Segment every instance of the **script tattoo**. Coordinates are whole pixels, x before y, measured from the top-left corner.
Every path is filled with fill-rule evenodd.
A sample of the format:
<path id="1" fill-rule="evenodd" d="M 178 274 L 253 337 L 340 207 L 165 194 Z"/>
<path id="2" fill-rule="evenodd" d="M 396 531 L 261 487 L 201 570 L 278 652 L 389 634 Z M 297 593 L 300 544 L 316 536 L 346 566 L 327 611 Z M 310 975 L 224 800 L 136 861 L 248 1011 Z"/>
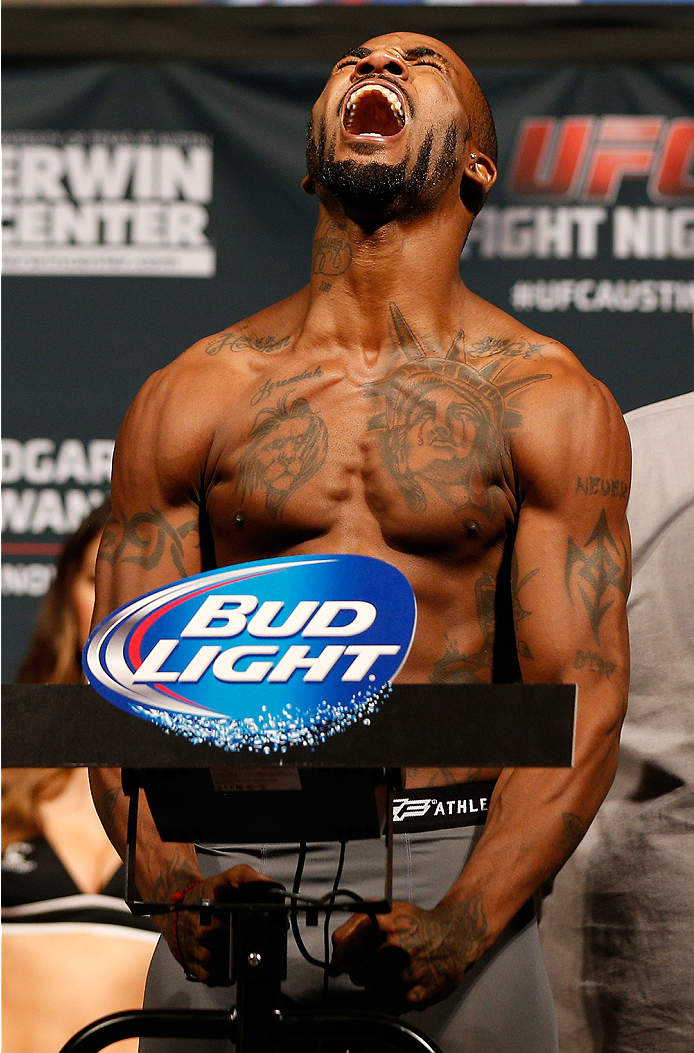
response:
<path id="1" fill-rule="evenodd" d="M 478 622 L 482 635 L 482 643 L 478 650 L 470 655 L 464 655 L 446 633 L 447 649 L 441 657 L 434 662 L 430 679 L 432 683 L 478 683 L 487 682 L 488 678 L 479 675 L 482 670 L 491 670 L 493 655 L 495 620 L 495 604 L 496 586 L 495 579 L 488 572 L 484 572 L 476 583 L 475 590 Z"/>
<path id="2" fill-rule="evenodd" d="M 320 365 L 313 371 L 305 369 L 300 373 L 289 377 L 278 380 L 267 379 L 263 383 L 251 398 L 250 402 L 253 407 L 270 396 L 275 389 L 288 386 L 293 385 L 305 380 L 317 378 L 323 376 Z"/>
<path id="3" fill-rule="evenodd" d="M 524 586 L 540 571 L 538 567 L 526 573 L 519 581 L 518 559 L 515 550 L 511 562 L 511 590 L 517 651 L 519 656 L 526 659 L 533 659 L 534 657 L 528 644 L 519 637 L 519 627 L 521 622 L 532 614 L 531 610 L 524 608 L 519 595 Z"/>
<path id="4" fill-rule="evenodd" d="M 605 659 L 595 651 L 590 650 L 586 651 L 578 649 L 575 656 L 573 668 L 578 669 L 587 669 L 591 672 L 595 672 L 609 680 L 616 667 L 614 663 Z"/>
<path id="5" fill-rule="evenodd" d="M 247 349 L 251 349 L 266 354 L 278 351 L 285 348 L 291 343 L 292 337 L 289 335 L 279 338 L 272 335 L 257 337 L 250 335 L 241 335 L 236 331 L 213 338 L 205 349 L 206 355 L 215 356 L 225 350 L 237 353 Z"/>
<path id="6" fill-rule="evenodd" d="M 628 593 L 629 577 L 628 554 L 625 546 L 619 547 L 610 533 L 606 513 L 603 509 L 591 534 L 583 546 L 579 546 L 573 539 L 569 537 L 565 569 L 565 584 L 572 603 L 572 581 L 576 579 L 576 586 L 587 611 L 595 641 L 600 644 L 600 624 L 605 614 L 615 600 L 606 600 L 606 596 L 612 588 L 617 588 L 625 597 Z"/>
<path id="7" fill-rule="evenodd" d="M 489 357 L 493 355 L 503 354 L 507 357 L 519 357 L 526 359 L 542 357 L 543 344 L 532 344 L 523 340 L 514 341 L 506 339 L 499 339 L 487 337 L 472 344 L 469 350 L 470 356 L 476 358 Z"/>
<path id="8" fill-rule="evenodd" d="M 582 477 L 577 477 L 576 492 L 591 496 L 609 497 L 627 500 L 629 492 L 629 486 L 625 481 L 617 479 L 607 479 L 600 476 L 588 476 Z"/>
<path id="9" fill-rule="evenodd" d="M 275 408 L 263 410 L 257 415 L 250 434 L 250 445 L 241 457 L 239 485 L 241 504 L 247 495 L 259 489 L 265 490 L 265 508 L 275 520 L 280 516 L 289 497 L 319 471 L 326 458 L 328 446 L 328 433 L 324 422 L 311 408 L 306 399 L 297 397 L 289 406 L 284 398 Z"/>
<path id="10" fill-rule="evenodd" d="M 344 233 L 342 226 L 329 221 L 326 227 L 318 232 L 313 242 L 312 273 L 327 276 L 336 276 L 346 272 L 352 262 L 352 251 L 351 246 Z M 321 288 L 325 285 L 330 283 L 322 283 Z"/>
<path id="11" fill-rule="evenodd" d="M 163 867 L 151 881 L 151 891 L 155 900 L 163 900 L 170 899 L 171 895 L 195 881 L 199 876 L 187 851 L 176 844 L 172 844 L 170 853 L 167 858 Z"/>
<path id="12" fill-rule="evenodd" d="M 113 565 L 119 562 L 136 564 L 149 571 L 157 567 L 167 551 L 181 577 L 185 577 L 189 572 L 185 567 L 183 541 L 191 532 L 199 532 L 197 519 L 190 520 L 178 528 L 169 523 L 159 510 L 150 505 L 151 511 L 138 513 L 130 517 L 112 515 L 106 524 L 98 558 Z"/>
<path id="13" fill-rule="evenodd" d="M 513 396 L 528 386 L 549 378 L 551 374 L 537 374 L 502 380 L 501 375 L 508 362 L 493 361 L 480 368 L 473 368 L 466 363 L 461 331 L 443 356 L 426 346 L 411 329 L 396 305 L 391 303 L 390 312 L 397 343 L 407 362 L 367 389 L 371 397 L 384 396 L 386 410 L 369 421 L 369 429 L 379 431 L 383 461 L 399 488 L 409 509 L 416 512 L 427 511 L 429 494 L 434 491 L 458 516 L 476 512 L 493 515 L 498 492 L 491 484 L 501 473 L 505 432 L 521 425 L 522 417 L 511 407 Z"/>

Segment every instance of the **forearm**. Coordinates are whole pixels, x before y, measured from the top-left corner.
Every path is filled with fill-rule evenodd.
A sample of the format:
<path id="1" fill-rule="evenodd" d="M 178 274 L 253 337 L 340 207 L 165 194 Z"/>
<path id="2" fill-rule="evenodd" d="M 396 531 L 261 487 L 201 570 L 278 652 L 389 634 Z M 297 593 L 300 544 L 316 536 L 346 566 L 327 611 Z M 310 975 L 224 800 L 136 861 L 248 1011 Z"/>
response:
<path id="1" fill-rule="evenodd" d="M 459 878 L 442 900 L 442 904 L 464 906 L 469 911 L 471 903 L 486 922 L 486 930 L 480 953 L 491 945 L 521 906 L 564 864 L 581 840 L 609 789 L 616 770 L 620 728 L 624 710 L 621 696 L 615 692 L 609 706 L 602 700 L 604 719 L 587 729 L 579 718 L 574 766 L 570 769 L 505 769 L 500 776 L 491 801 L 484 833 Z M 591 700 L 586 698 L 582 700 L 588 708 Z"/>
<path id="2" fill-rule="evenodd" d="M 137 868 L 136 879 L 139 892 L 143 899 L 150 901 L 170 900 L 174 893 L 201 879 L 202 875 L 198 866 L 194 847 L 189 844 L 162 841 L 156 828 L 144 794 L 141 790 L 138 813 Z M 129 799 L 122 791 L 120 769 L 97 768 L 90 771 L 90 782 L 95 806 L 108 837 L 121 857 L 125 859 Z"/>

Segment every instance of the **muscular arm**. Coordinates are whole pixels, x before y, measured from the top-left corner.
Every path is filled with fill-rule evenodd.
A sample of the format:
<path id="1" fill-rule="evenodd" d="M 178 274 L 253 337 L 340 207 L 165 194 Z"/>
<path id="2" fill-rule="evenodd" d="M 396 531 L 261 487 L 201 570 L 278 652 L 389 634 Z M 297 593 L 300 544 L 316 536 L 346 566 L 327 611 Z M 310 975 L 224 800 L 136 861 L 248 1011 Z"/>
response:
<path id="1" fill-rule="evenodd" d="M 156 374 L 145 386 L 128 413 L 117 440 L 112 481 L 112 514 L 106 526 L 97 558 L 95 624 L 119 606 L 144 593 L 201 569 L 198 527 L 198 509 L 184 483 L 184 473 L 162 472 L 170 444 L 161 415 L 167 382 Z M 141 802 L 137 881 L 140 892 L 145 899 L 162 899 L 200 878 L 191 846 L 162 844 L 143 798 Z M 96 808 L 109 838 L 120 855 L 124 857 L 127 825 L 127 798 L 123 795 L 119 769 L 92 769 L 90 779 Z"/>
<path id="2" fill-rule="evenodd" d="M 165 373 L 150 378 L 128 413 L 116 445 L 112 485 L 112 515 L 104 532 L 97 561 L 95 624 L 118 607 L 144 593 L 203 570 L 200 544 L 198 495 L 208 443 L 199 423 L 206 419 L 202 406 L 196 405 L 195 388 Z M 139 892 L 146 901 L 162 901 L 202 880 L 193 845 L 161 841 L 143 794 L 140 802 L 136 876 Z M 187 970 L 209 983 L 228 983 L 228 949 L 222 953 L 226 936 L 219 922 L 201 928 L 195 915 L 185 913 L 180 916 L 178 939 Z M 128 802 L 122 791 L 119 769 L 92 769 L 90 777 L 95 806 L 110 839 L 121 856 L 125 855 Z M 205 883 L 204 896 L 214 899 L 227 899 L 235 882 L 259 876 L 239 874 L 218 876 Z M 154 918 L 173 951 L 172 915 L 158 915 Z M 200 886 L 185 898 L 197 899 L 203 894 Z M 185 392 L 185 404 L 181 406 L 180 391 Z"/>
<path id="3" fill-rule="evenodd" d="M 105 530 L 97 561 L 97 594 L 95 622 L 99 621 L 115 608 L 148 591 L 200 570 L 197 510 L 188 503 L 172 506 L 153 477 L 148 480 L 146 505 L 130 495 L 126 479 L 136 468 L 137 454 L 133 454 L 126 424 L 114 466 L 112 497 L 113 511 Z M 138 863 L 137 883 L 141 894 L 147 900 L 163 900 L 200 879 L 194 851 L 190 845 L 164 844 L 159 837 L 145 799 L 141 794 L 137 859 Z M 121 856 L 125 856 L 128 802 L 122 791 L 120 770 L 98 768 L 91 771 L 90 780 L 96 808 L 108 836 Z M 162 915 L 158 922 L 166 935 L 170 920 Z"/>
<path id="4" fill-rule="evenodd" d="M 478 902 L 488 925 L 484 943 L 491 943 L 519 907 L 548 878 L 560 868 L 579 843 L 611 785 L 617 765 L 619 734 L 626 707 L 629 667 L 626 605 L 630 576 L 629 536 L 625 515 L 630 473 L 629 441 L 623 419 L 606 390 L 584 376 L 575 385 L 567 383 L 554 394 L 555 406 L 544 401 L 530 417 L 528 431 L 520 437 L 513 455 L 523 490 L 513 562 L 512 585 L 518 656 L 524 683 L 577 683 L 578 707 L 573 769 L 506 769 L 498 779 L 483 837 L 460 878 L 443 901 L 448 904 Z"/>
<path id="5" fill-rule="evenodd" d="M 536 389 L 534 400 L 525 402 L 523 429 L 516 435 L 512 453 L 521 499 L 513 557 L 512 588 L 519 660 L 524 683 L 578 683 L 579 696 L 573 769 L 504 769 L 497 782 L 483 835 L 458 880 L 432 911 L 397 902 L 391 914 L 380 918 L 382 946 L 405 949 L 409 960 L 395 986 L 368 945 L 370 934 L 358 919 L 351 920 L 336 937 L 336 968 L 350 968 L 353 979 L 382 996 L 390 1009 L 424 1008 L 446 996 L 460 983 L 467 967 L 484 953 L 527 899 L 562 866 L 582 837 L 609 788 L 616 769 L 619 733 L 626 706 L 628 679 L 628 642 L 625 613 L 629 579 L 629 539 L 625 516 L 630 467 L 629 442 L 622 417 L 608 393 L 575 365 L 559 360 L 552 383 Z"/>

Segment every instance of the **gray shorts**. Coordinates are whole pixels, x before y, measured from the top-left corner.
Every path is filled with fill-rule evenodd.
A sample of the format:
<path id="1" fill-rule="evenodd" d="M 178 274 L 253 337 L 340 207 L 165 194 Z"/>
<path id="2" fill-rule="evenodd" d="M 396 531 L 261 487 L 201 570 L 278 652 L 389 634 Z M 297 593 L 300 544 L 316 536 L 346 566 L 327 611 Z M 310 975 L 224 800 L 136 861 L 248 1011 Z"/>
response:
<path id="1" fill-rule="evenodd" d="M 404 1016 L 438 1043 L 444 1053 L 558 1053 L 557 1031 L 552 998 L 540 946 L 536 920 L 527 907 L 516 916 L 495 943 L 467 973 L 461 986 L 441 1003 L 421 1012 L 413 1012 Z M 484 828 L 470 827 L 394 836 L 394 897 L 431 909 L 454 883 Z M 211 988 L 188 981 L 162 940 L 154 954 L 147 983 L 145 1005 L 149 1008 L 227 1008 L 233 1001 L 234 988 Z M 245 862 L 291 889 L 297 858 L 296 846 L 263 845 L 199 854 L 199 862 L 206 877 Z M 384 849 L 376 840 L 348 842 L 341 885 L 367 898 L 380 898 L 384 890 Z M 283 994 L 303 1008 L 322 1007 L 323 972 L 302 958 L 290 933 L 288 951 L 288 977 L 283 986 Z M 338 860 L 338 846 L 331 844 L 310 845 L 300 891 L 318 897 L 331 890 Z M 227 1041 L 141 1040 L 141 1053 L 231 1053 L 233 1046 Z M 364 1010 L 363 993 L 344 976 L 331 980 L 327 1008 Z M 314 957 L 323 958 L 323 919 L 316 928 L 301 926 L 306 946 Z M 332 928 L 344 922 L 346 914 L 334 914 Z"/>

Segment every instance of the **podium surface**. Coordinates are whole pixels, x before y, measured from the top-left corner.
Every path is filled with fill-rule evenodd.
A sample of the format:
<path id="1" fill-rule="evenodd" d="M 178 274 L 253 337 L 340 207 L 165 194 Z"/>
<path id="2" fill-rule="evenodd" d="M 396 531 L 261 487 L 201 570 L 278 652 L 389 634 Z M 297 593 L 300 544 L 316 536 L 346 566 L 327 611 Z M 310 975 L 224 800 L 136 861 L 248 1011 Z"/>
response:
<path id="1" fill-rule="evenodd" d="M 43 767 L 70 766 L 148 768 L 266 767 L 290 766 L 342 768 L 429 766 L 514 767 L 570 767 L 572 763 L 576 685 L 482 684 L 478 685 L 396 684 L 375 713 L 313 747 L 301 745 L 262 753 L 245 749 L 232 752 L 203 743 L 196 743 L 118 709 L 86 685 L 3 685 L 2 726 L 2 765 L 6 767 Z"/>

